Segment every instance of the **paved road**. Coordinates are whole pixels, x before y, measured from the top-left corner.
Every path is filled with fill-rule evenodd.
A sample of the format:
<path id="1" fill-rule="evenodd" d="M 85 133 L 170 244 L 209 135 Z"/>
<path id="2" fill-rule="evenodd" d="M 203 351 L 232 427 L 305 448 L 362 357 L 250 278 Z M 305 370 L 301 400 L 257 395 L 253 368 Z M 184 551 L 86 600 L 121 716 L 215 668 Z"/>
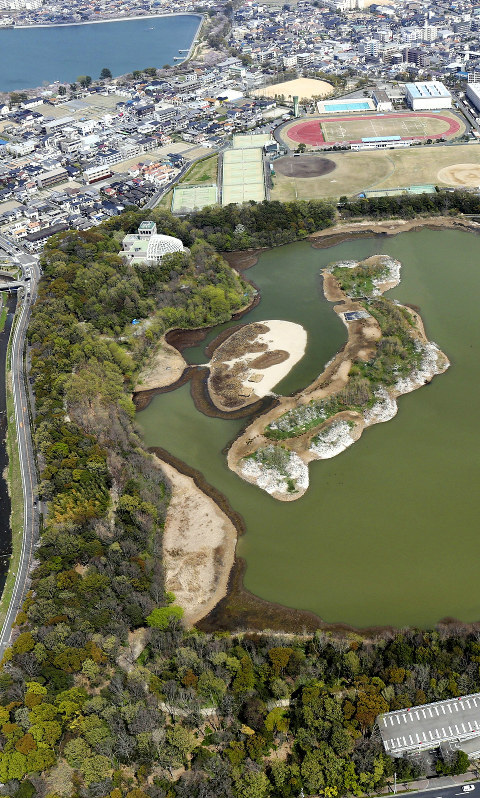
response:
<path id="1" fill-rule="evenodd" d="M 460 796 L 463 798 L 478 798 L 480 795 L 480 782 L 469 782 L 466 784 L 459 784 L 447 785 L 443 787 L 436 785 L 430 786 L 425 790 L 407 793 L 409 798 L 457 798 Z M 439 782 L 443 782 L 447 779 L 438 779 Z M 465 787 L 470 789 L 464 791 Z"/>
<path id="2" fill-rule="evenodd" d="M 0 248 L 12 255 L 23 268 L 29 268 L 31 279 L 27 285 L 18 315 L 12 339 L 11 360 L 12 383 L 16 426 L 24 502 L 24 524 L 20 559 L 10 603 L 0 635 L 0 657 L 9 644 L 14 620 L 27 592 L 29 580 L 29 573 L 38 534 L 39 521 L 36 495 L 37 483 L 27 398 L 27 393 L 23 363 L 25 340 L 32 305 L 35 300 L 40 272 L 37 258 L 20 252 L 0 235 Z"/>

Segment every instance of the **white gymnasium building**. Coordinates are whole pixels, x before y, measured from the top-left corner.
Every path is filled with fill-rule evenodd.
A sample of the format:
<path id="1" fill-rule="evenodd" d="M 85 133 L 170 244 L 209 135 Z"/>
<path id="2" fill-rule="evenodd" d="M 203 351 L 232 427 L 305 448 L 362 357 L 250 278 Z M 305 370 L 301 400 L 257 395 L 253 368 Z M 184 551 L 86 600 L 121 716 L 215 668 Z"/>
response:
<path id="1" fill-rule="evenodd" d="M 405 93 L 407 104 L 414 110 L 434 110 L 451 108 L 452 104 L 452 96 L 444 84 L 438 81 L 431 81 L 427 82 L 418 82 L 405 84 Z"/>

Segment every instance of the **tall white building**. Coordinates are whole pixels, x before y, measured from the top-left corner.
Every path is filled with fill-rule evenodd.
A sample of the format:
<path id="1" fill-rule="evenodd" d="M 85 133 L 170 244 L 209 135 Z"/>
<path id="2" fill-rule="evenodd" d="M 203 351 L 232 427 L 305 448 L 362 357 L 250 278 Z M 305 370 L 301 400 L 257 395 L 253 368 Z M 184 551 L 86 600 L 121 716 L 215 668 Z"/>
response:
<path id="1" fill-rule="evenodd" d="M 378 40 L 373 39 L 369 39 L 362 43 L 363 52 L 365 56 L 378 57 L 379 53 L 382 49 L 380 44 Z"/>
<path id="2" fill-rule="evenodd" d="M 469 82 L 467 86 L 466 93 L 467 96 L 470 101 L 475 107 L 480 112 L 480 83 L 476 82 L 472 83 Z"/>
<path id="3" fill-rule="evenodd" d="M 429 25 L 426 21 L 422 32 L 423 34 L 423 40 L 430 42 L 436 40 L 438 34 L 437 27 L 433 25 Z"/>

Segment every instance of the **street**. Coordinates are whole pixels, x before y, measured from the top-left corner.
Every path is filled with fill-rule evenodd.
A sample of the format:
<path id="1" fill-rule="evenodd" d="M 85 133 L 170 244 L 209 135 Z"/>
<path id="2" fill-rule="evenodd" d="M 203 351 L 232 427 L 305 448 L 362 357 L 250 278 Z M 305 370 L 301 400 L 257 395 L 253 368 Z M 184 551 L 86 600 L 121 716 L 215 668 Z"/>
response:
<path id="1" fill-rule="evenodd" d="M 32 305 L 35 300 L 40 273 L 37 258 L 22 252 L 0 236 L 0 248 L 13 257 L 22 269 L 30 268 L 31 280 L 25 289 L 23 299 L 19 300 L 21 309 L 17 310 L 16 323 L 13 332 L 11 351 L 11 370 L 16 429 L 21 473 L 24 504 L 24 520 L 21 552 L 11 599 L 0 635 L 0 657 L 9 645 L 14 620 L 27 592 L 29 575 L 36 539 L 37 541 L 39 519 L 36 493 L 37 483 L 26 387 L 23 359 L 25 340 Z"/>

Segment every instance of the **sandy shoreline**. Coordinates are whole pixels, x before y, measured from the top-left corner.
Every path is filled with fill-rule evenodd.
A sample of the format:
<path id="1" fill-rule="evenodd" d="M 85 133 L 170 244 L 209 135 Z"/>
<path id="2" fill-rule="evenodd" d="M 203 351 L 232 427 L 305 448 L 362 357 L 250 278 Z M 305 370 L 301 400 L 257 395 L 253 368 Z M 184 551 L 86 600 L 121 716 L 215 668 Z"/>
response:
<path id="1" fill-rule="evenodd" d="M 246 325 L 236 331 L 217 347 L 209 364 L 210 372 L 208 383 L 209 394 L 215 406 L 220 410 L 240 409 L 254 403 L 271 393 L 273 388 L 288 374 L 293 367 L 304 355 L 307 342 L 307 333 L 301 325 L 283 320 L 265 320 Z"/>
<path id="2" fill-rule="evenodd" d="M 374 407 L 362 412 L 347 410 L 337 413 L 324 422 L 320 421 L 305 433 L 283 439 L 276 444 L 264 434 L 267 426 L 276 427 L 278 419 L 288 411 L 301 409 L 302 413 L 308 414 L 311 401 L 324 399 L 335 394 L 347 385 L 353 362 L 370 361 L 376 350 L 375 342 L 382 336 L 379 324 L 373 316 L 366 312 L 361 303 L 347 296 L 329 270 L 323 270 L 325 296 L 329 301 L 340 302 L 333 309 L 349 329 L 347 343 L 314 382 L 303 391 L 292 397 L 283 397 L 273 409 L 255 419 L 233 443 L 228 453 L 228 465 L 238 476 L 268 492 L 272 497 L 282 501 L 292 501 L 301 497 L 309 487 L 308 464 L 314 460 L 335 457 L 356 441 L 367 427 L 390 420 L 397 412 L 397 398 L 430 382 L 434 375 L 444 372 L 449 365 L 447 357 L 426 337 L 421 317 L 409 307 L 408 311 L 413 321 L 412 337 L 422 356 L 420 367 L 388 389 L 382 388 L 376 390 Z M 387 256 L 371 256 L 364 263 L 382 258 L 388 263 L 389 273 L 387 278 L 375 284 L 375 293 L 379 295 L 399 282 L 400 264 Z M 349 322 L 345 314 L 357 313 L 361 316 Z"/>
<path id="3" fill-rule="evenodd" d="M 175 383 L 182 375 L 187 366 L 186 362 L 178 350 L 166 342 L 164 336 L 162 336 L 161 343 L 159 348 L 153 357 L 149 359 L 147 363 L 138 376 L 136 384 L 134 389 L 134 393 L 165 387 Z"/>
<path id="4" fill-rule="evenodd" d="M 163 540 L 163 554 L 165 570 L 165 588 L 175 594 L 177 603 L 184 609 L 185 624 L 191 626 L 210 612 L 217 603 L 226 595 L 229 577 L 234 562 L 237 537 L 236 527 L 214 501 L 196 486 L 192 478 L 183 474 L 165 461 L 156 458 L 171 486 L 172 494 L 166 518 Z"/>
<path id="5" fill-rule="evenodd" d="M 462 217 L 440 216 L 438 217 L 419 217 L 414 220 L 391 219 L 382 221 L 366 220 L 351 222 L 344 222 L 309 235 L 308 239 L 314 247 L 330 247 L 341 241 L 345 236 L 345 240 L 354 238 L 356 234 L 364 236 L 385 235 L 396 235 L 403 232 L 417 231 L 424 228 L 435 229 L 455 229 L 467 232 L 480 232 L 480 224 L 469 219 L 463 219 Z"/>

